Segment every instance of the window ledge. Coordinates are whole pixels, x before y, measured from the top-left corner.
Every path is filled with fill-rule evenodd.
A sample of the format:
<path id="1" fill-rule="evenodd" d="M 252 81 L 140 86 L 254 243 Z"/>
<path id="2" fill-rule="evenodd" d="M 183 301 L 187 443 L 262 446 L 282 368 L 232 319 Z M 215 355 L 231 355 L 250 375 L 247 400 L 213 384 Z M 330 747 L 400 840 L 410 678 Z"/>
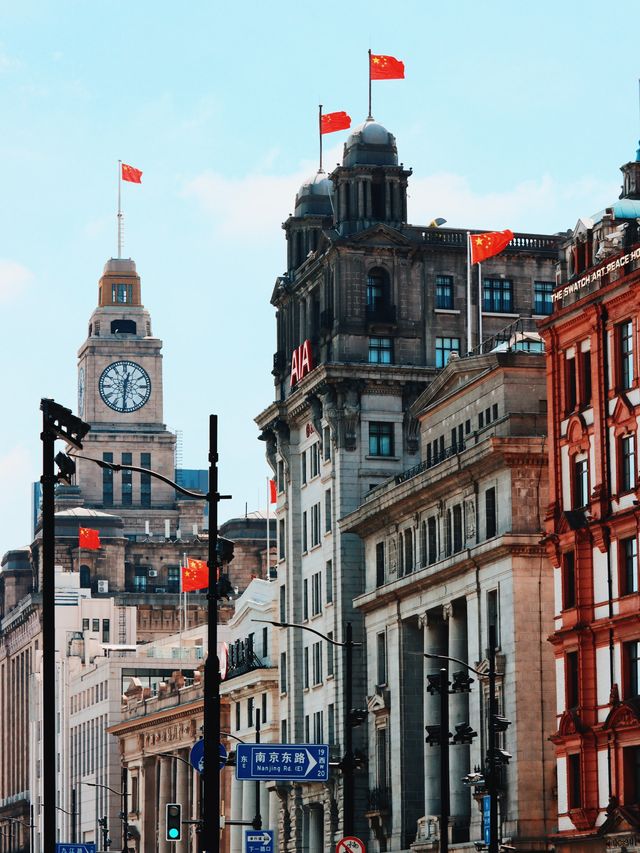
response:
<path id="1" fill-rule="evenodd" d="M 366 455 L 364 459 L 370 460 L 374 460 L 379 461 L 377 460 L 393 461 L 397 462 L 400 461 L 400 457 L 394 456 L 369 455 Z"/>
<path id="2" fill-rule="evenodd" d="M 504 312 L 492 312 L 483 310 L 482 315 L 485 317 L 506 317 L 518 319 L 520 316 L 518 313 Z"/>
<path id="3" fill-rule="evenodd" d="M 460 309 L 450 309 L 438 308 L 434 308 L 434 314 L 441 314 L 458 315 L 461 313 Z"/>

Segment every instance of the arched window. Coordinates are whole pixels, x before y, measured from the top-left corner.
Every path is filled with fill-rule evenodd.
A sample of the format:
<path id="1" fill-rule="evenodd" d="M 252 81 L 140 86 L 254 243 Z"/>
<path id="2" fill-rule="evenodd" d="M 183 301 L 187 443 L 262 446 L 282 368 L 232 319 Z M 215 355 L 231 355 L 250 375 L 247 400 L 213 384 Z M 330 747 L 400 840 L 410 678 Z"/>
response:
<path id="1" fill-rule="evenodd" d="M 390 302 L 390 286 L 388 273 L 383 268 L 375 267 L 369 270 L 367 278 L 367 287 L 366 300 L 367 313 L 374 314 L 386 308 Z"/>
<path id="2" fill-rule="evenodd" d="M 84 564 L 80 565 L 80 588 L 90 588 L 90 567 Z"/>

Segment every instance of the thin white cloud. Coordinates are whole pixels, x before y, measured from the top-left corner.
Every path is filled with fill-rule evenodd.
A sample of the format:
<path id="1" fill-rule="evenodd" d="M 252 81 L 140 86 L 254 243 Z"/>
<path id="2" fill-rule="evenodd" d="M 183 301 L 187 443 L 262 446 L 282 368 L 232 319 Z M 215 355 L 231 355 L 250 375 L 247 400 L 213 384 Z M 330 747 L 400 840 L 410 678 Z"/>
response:
<path id="1" fill-rule="evenodd" d="M 29 496 L 25 485 L 35 480 L 37 475 L 37 462 L 24 445 L 16 445 L 0 456 L 0 482 L 6 486 L 0 490 L 0 511 L 3 521 L 3 530 L 8 531 L 25 531 L 15 535 L 22 536 L 22 541 L 15 538 L 11 541 L 0 542 L 0 554 L 9 548 L 20 547 L 27 544 L 29 509 Z"/>
<path id="2" fill-rule="evenodd" d="M 21 61 L 10 55 L 4 50 L 2 45 L 0 45 L 0 73 L 8 72 L 16 70 L 22 66 Z"/>
<path id="3" fill-rule="evenodd" d="M 0 304 L 12 301 L 20 297 L 30 284 L 33 279 L 33 273 L 26 267 L 17 262 L 5 259 L 0 259 Z"/>

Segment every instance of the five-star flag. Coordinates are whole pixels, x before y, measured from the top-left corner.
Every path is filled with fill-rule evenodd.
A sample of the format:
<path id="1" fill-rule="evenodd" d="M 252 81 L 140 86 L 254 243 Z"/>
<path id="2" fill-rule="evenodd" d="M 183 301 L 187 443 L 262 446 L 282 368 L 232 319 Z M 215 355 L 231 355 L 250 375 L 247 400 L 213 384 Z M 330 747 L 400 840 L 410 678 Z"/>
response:
<path id="1" fill-rule="evenodd" d="M 182 591 L 186 592 L 198 590 L 209 587 L 209 569 L 206 561 L 193 558 L 187 558 L 187 565 L 182 568 Z"/>
<path id="2" fill-rule="evenodd" d="M 351 124 L 351 118 L 345 111 L 338 111 L 321 115 L 321 126 L 320 130 L 321 134 L 330 133 L 350 128 Z"/>
<path id="3" fill-rule="evenodd" d="M 143 172 L 140 170 L 128 164 L 122 163 L 121 168 L 122 180 L 140 184 Z"/>
<path id="4" fill-rule="evenodd" d="M 99 535 L 99 531 L 94 529 L 81 527 L 79 529 L 79 548 L 87 550 L 99 550 L 101 546 Z"/>
<path id="5" fill-rule="evenodd" d="M 397 79 L 404 79 L 405 75 L 404 63 L 392 56 L 370 54 L 370 80 Z"/>
<path id="6" fill-rule="evenodd" d="M 514 236 L 514 234 L 511 230 L 507 229 L 500 232 L 488 232 L 476 235 L 471 235 L 470 239 L 471 249 L 471 264 L 479 263 L 488 258 L 498 254 L 510 243 Z"/>
<path id="7" fill-rule="evenodd" d="M 275 479 L 269 479 L 269 485 L 270 503 L 275 503 L 277 500 L 277 490 L 276 483 Z"/>

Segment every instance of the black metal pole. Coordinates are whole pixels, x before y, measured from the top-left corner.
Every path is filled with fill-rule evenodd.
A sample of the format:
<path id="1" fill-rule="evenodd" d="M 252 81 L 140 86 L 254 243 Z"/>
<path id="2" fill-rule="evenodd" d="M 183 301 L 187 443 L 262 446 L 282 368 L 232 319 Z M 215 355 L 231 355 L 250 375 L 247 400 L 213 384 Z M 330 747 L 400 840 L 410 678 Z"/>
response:
<path id="1" fill-rule="evenodd" d="M 128 772 L 126 767 L 123 766 L 121 776 L 122 802 L 122 831 L 123 835 L 122 846 L 123 853 L 128 853 L 128 839 L 129 833 L 128 810 Z"/>
<path id="2" fill-rule="evenodd" d="M 41 435 L 43 455 L 42 474 L 42 651 L 42 709 L 48 703 L 52 703 L 54 708 L 42 714 L 43 738 L 42 746 L 44 815 L 43 820 L 43 853 L 55 853 L 56 837 L 56 806 L 57 796 L 56 772 L 55 653 L 55 485 L 57 481 L 54 469 L 54 456 L 55 436 L 51 431 L 46 403 L 43 399 L 41 406 L 43 410 L 43 430 Z"/>
<path id="3" fill-rule="evenodd" d="M 443 666 L 440 670 L 439 688 L 440 692 L 440 825 L 440 853 L 448 853 L 448 839 L 450 807 L 449 772 L 449 689 L 448 668 Z"/>
<path id="4" fill-rule="evenodd" d="M 489 628 L 489 711 L 487 777 L 487 787 L 490 798 L 490 828 L 489 853 L 498 853 L 499 848 L 498 839 L 498 799 L 496 743 L 497 739 L 496 732 L 496 720 L 497 710 L 495 657 L 496 635 L 495 625 L 491 624 Z"/>
<path id="5" fill-rule="evenodd" d="M 71 790 L 71 837 L 72 843 L 77 843 L 77 791 L 75 787 Z"/>
<path id="6" fill-rule="evenodd" d="M 220 783 L 219 760 L 220 720 L 220 696 L 219 663 L 217 655 L 217 553 L 218 531 L 218 428 L 216 415 L 210 415 L 209 424 L 209 487 L 208 494 L 209 516 L 208 557 L 209 573 L 208 600 L 208 653 L 205 665 L 205 677 L 203 709 L 204 733 L 203 801 L 201 805 L 203 824 L 203 850 L 209 853 L 219 853 L 220 841 Z"/>
<path id="7" fill-rule="evenodd" d="M 345 735 L 345 754 L 343 760 L 344 799 L 343 807 L 344 811 L 343 818 L 343 836 L 354 836 L 354 821 L 355 803 L 354 780 L 353 731 L 351 714 L 353 702 L 352 693 L 353 642 L 352 637 L 352 626 L 349 621 L 346 625 L 345 644 L 345 683 L 344 690 L 345 712 L 344 717 Z"/>
<path id="8" fill-rule="evenodd" d="M 256 811 L 254 821 L 254 829 L 258 830 L 262 828 L 262 819 L 260 807 L 260 781 L 256 780 L 255 785 Z M 260 744 L 260 734 L 261 712 L 257 707 L 255 710 L 255 742 Z"/>

